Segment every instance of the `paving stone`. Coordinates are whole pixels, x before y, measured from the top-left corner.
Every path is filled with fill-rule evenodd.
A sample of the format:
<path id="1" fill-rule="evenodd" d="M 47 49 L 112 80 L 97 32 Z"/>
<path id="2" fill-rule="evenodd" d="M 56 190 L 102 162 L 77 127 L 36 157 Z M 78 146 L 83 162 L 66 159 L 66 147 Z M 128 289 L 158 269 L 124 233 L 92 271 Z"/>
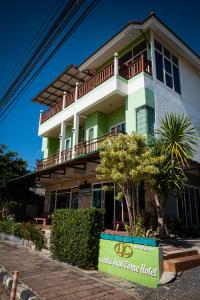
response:
<path id="1" fill-rule="evenodd" d="M 97 271 L 83 271 L 76 267 L 70 266 L 64 263 L 55 261 L 46 256 L 42 253 L 20 247 L 15 246 L 10 243 L 2 242 L 0 240 L 0 265 L 2 265 L 9 271 L 17 270 L 21 273 L 19 279 L 29 286 L 44 300 L 50 300 L 57 299 L 62 300 L 84 299 L 82 300 L 97 299 L 101 299 L 130 300 L 128 299 L 136 300 L 136 298 L 123 291 L 118 287 L 112 285 L 112 279 L 110 276 L 110 282 L 106 282 L 102 280 L 105 276 Z"/>

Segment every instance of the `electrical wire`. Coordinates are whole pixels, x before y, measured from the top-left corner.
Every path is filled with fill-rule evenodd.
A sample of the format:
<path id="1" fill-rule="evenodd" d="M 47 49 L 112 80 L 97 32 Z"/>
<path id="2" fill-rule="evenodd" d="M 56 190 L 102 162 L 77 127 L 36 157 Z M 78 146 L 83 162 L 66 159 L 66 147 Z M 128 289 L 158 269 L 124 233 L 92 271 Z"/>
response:
<path id="1" fill-rule="evenodd" d="M 91 11 L 92 11 L 99 1 L 100 0 L 93 0 L 92 2 L 81 15 L 76 22 L 75 22 L 67 33 L 57 45 L 51 52 L 47 57 L 45 60 L 37 70 L 26 83 L 24 87 L 22 89 L 14 98 L 12 102 L 10 103 L 9 104 L 4 111 L 4 113 L 0 115 L 0 116 L 2 119 L 0 122 L 1 123 L 6 117 L 16 102 L 18 97 L 19 97 L 38 75 L 42 69 L 62 46 L 64 43 L 73 33 L 80 25 L 85 19 Z"/>
<path id="2" fill-rule="evenodd" d="M 32 69 L 36 66 L 35 60 L 38 56 L 39 54 L 46 44 L 50 47 L 51 43 L 48 43 L 48 39 L 51 38 L 55 38 L 54 32 L 60 25 L 66 17 L 68 12 L 69 14 L 74 5 L 77 5 L 77 3 L 81 3 L 83 0 L 76 1 L 74 0 L 69 0 L 65 6 L 61 13 L 45 35 L 44 39 L 40 42 L 39 46 L 29 59 L 29 60 L 22 69 L 18 75 L 13 81 L 5 92 L 3 96 L 0 100 L 0 103 L 2 107 L 2 103 L 9 102 L 15 91 L 19 88 L 20 84 L 24 82 L 24 81 L 27 77 Z M 31 68 L 31 70 L 28 69 Z"/>
<path id="3" fill-rule="evenodd" d="M 25 50 L 21 56 L 19 60 L 3 84 L 0 88 L 1 88 L 0 94 L 2 94 L 3 91 L 6 86 L 11 82 L 13 77 L 16 72 L 16 68 L 18 71 L 22 66 L 25 61 L 26 60 L 27 60 L 30 55 L 32 50 L 33 50 L 34 44 L 34 43 L 37 44 L 37 40 L 42 38 L 42 37 L 47 30 L 53 19 L 57 14 L 63 5 L 64 1 L 62 1 L 58 0 L 55 5 L 50 12 L 49 16 L 47 18 L 42 24 L 39 29 L 35 34 L 32 40 Z"/>

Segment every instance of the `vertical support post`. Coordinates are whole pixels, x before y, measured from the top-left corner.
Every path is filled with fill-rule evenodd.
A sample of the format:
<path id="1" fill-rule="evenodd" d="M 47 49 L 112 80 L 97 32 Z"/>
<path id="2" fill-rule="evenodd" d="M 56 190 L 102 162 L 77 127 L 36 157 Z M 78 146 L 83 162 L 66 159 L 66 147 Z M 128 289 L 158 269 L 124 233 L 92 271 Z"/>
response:
<path id="1" fill-rule="evenodd" d="M 64 120 L 61 124 L 60 138 L 60 142 L 59 157 L 59 163 L 63 162 L 62 161 L 62 151 L 66 150 L 65 149 L 65 145 L 66 131 L 66 123 Z"/>
<path id="2" fill-rule="evenodd" d="M 154 35 L 152 31 L 151 32 L 151 65 L 153 81 L 154 97 L 154 112 L 155 116 L 154 131 L 155 138 L 157 135 L 158 124 L 157 113 L 157 100 L 156 83 L 156 69 L 155 56 L 155 52 Z"/>
<path id="3" fill-rule="evenodd" d="M 78 97 L 78 88 L 79 84 L 80 83 L 76 82 L 75 91 L 75 101 L 77 101 Z"/>
<path id="4" fill-rule="evenodd" d="M 73 126 L 72 131 L 73 135 L 72 146 L 72 158 L 74 158 L 76 154 L 75 151 L 75 147 L 78 143 L 79 131 L 79 114 L 75 113 L 77 114 L 74 114 Z"/>
<path id="5" fill-rule="evenodd" d="M 40 110 L 39 125 L 39 127 L 41 123 L 41 119 L 43 112 L 43 110 Z"/>
<path id="6" fill-rule="evenodd" d="M 114 53 L 114 75 L 117 76 L 118 76 L 119 72 L 118 56 L 118 53 Z"/>
<path id="7" fill-rule="evenodd" d="M 63 94 L 63 105 L 62 109 L 64 109 L 66 106 L 66 99 L 67 95 L 66 90 Z"/>
<path id="8" fill-rule="evenodd" d="M 17 283 L 19 273 L 18 271 L 14 271 L 13 278 L 12 286 L 10 296 L 10 300 L 16 300 Z"/>

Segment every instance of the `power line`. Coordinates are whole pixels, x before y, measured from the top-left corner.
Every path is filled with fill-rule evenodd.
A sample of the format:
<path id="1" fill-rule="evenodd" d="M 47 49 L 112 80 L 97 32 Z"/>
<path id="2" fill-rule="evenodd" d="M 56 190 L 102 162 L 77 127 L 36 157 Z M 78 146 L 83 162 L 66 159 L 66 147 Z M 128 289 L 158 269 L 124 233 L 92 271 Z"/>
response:
<path id="1" fill-rule="evenodd" d="M 0 101 L 1 107 L 3 103 L 8 102 L 12 99 L 11 98 L 14 94 L 14 93 L 24 81 L 27 77 L 31 71 L 36 65 L 35 61 L 42 50 L 42 49 L 46 50 L 45 45 L 50 46 L 51 44 L 52 39 L 56 37 L 54 33 L 54 31 L 58 28 L 59 28 L 60 24 L 62 25 L 63 20 L 66 18 L 68 13 L 70 13 L 73 6 L 83 2 L 83 0 L 76 1 L 74 0 L 69 0 L 62 11 L 57 18 L 43 38 L 33 54 L 32 54 L 27 62 L 22 68 L 20 72 L 18 73 L 17 77 L 14 78 L 9 87 L 5 92 Z M 50 43 L 48 43 L 48 42 L 50 38 Z"/>
<path id="2" fill-rule="evenodd" d="M 9 75 L 6 79 L 1 88 L 0 94 L 2 94 L 4 87 L 6 87 L 9 83 L 13 77 L 16 72 L 16 69 L 20 69 L 25 61 L 30 56 L 31 50 L 33 50 L 34 43 L 36 43 L 36 40 L 40 38 L 41 39 L 44 34 L 45 30 L 47 31 L 48 27 L 57 14 L 60 9 L 63 5 L 64 1 L 60 2 L 62 1 L 58 0 L 55 5 L 50 12 L 49 16 L 47 18 L 42 24 L 39 29 L 35 34 L 32 40 L 21 56 L 21 57 Z"/>
<path id="3" fill-rule="evenodd" d="M 91 11 L 92 11 L 99 1 L 100 0 L 93 0 L 91 4 L 89 4 L 85 10 L 78 19 L 71 27 L 67 33 L 58 44 L 51 52 L 47 57 L 45 60 L 32 76 L 26 83 L 19 93 L 15 96 L 12 102 L 8 104 L 2 115 L 0 116 L 4 118 L 0 121 L 0 124 L 5 118 L 8 114 L 14 105 L 16 103 L 17 99 L 31 83 L 40 72 L 42 69 L 55 54 L 62 46 L 66 40 L 70 38 L 70 37 L 73 33 L 80 25 L 85 19 Z"/>

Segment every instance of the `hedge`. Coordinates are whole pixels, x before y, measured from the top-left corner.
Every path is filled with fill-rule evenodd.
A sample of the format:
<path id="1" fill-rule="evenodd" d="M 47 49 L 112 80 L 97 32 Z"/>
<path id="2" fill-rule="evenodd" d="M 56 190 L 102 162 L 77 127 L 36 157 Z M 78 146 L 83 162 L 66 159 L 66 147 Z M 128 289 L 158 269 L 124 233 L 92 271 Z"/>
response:
<path id="1" fill-rule="evenodd" d="M 74 210 L 70 209 L 60 209 L 54 212 L 52 219 L 51 234 L 51 247 L 52 257 L 61 261 L 66 262 L 72 265 L 75 265 L 81 268 L 90 269 L 97 268 L 98 262 L 99 242 L 100 234 L 102 230 L 103 226 L 103 211 L 101 210 L 91 208 L 89 209 L 78 209 Z"/>
<path id="2" fill-rule="evenodd" d="M 45 239 L 44 234 L 41 229 L 36 226 L 35 224 L 27 223 L 18 223 L 10 219 L 3 219 L 1 220 L 0 221 L 0 232 L 7 234 L 13 235 L 22 239 L 29 240 L 27 241 L 31 241 L 34 243 L 37 250 L 40 250 L 45 247 Z"/>

